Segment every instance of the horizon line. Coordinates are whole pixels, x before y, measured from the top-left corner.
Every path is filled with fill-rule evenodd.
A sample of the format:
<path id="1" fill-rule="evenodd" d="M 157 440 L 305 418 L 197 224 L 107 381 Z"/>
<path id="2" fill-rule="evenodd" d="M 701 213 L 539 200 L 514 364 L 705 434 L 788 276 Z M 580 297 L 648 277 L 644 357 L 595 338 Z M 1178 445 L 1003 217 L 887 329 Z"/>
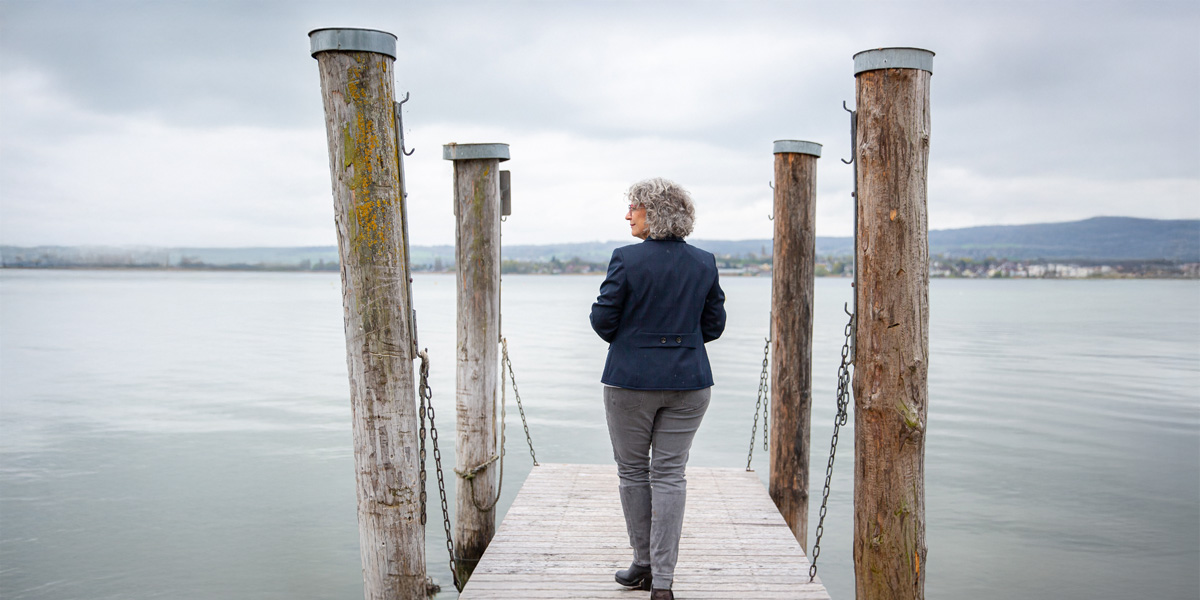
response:
<path id="1" fill-rule="evenodd" d="M 186 245 L 170 246 L 135 242 L 105 243 L 41 243 L 32 245 L 0 243 L 0 247 L 27 248 L 58 247 L 91 247 L 181 249 L 254 249 L 337 248 L 336 242 L 316 245 L 311 244 L 255 246 L 245 245 Z M 1195 222 L 1200 226 L 1200 218 L 1166 219 L 1112 215 L 1099 215 L 1091 217 L 1066 221 L 1052 221 L 1032 223 L 977 225 L 927 230 L 931 232 L 958 231 L 973 229 L 1001 227 L 1024 227 L 1044 225 L 1059 225 L 1084 222 L 1099 219 L 1122 219 L 1165 222 Z M 627 240 L 592 240 L 553 242 L 534 244 L 512 244 L 505 247 L 534 246 L 546 246 L 593 243 L 598 244 L 621 243 Z M 729 242 L 759 242 L 772 240 L 773 237 L 759 238 L 729 239 L 711 238 L 689 238 L 693 241 Z M 455 246 L 452 242 L 429 244 L 411 244 L 410 247 L 422 247 Z M 815 238 L 834 239 L 853 239 L 852 235 L 819 235 Z"/>

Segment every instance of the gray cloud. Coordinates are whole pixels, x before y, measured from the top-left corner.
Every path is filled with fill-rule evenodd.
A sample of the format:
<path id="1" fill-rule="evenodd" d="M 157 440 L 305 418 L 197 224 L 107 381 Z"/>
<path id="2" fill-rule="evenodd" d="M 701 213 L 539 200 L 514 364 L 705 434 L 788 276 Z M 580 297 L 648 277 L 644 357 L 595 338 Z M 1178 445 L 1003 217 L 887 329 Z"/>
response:
<path id="1" fill-rule="evenodd" d="M 272 4 L 251 2 L 64 2 L 52 0 L 43 2 L 4 2 L 2 8 L 6 25 L 0 43 L 5 70 L 29 68 L 51 76 L 55 86 L 87 108 L 109 114 L 143 114 L 188 124 L 235 124 L 239 123 L 296 124 L 301 118 L 297 110 L 273 111 L 272 106 L 287 108 L 296 105 L 288 96 L 299 97 L 305 86 L 298 69 L 288 67 L 288 46 L 277 43 L 280 32 L 272 23 Z"/>
<path id="2" fill-rule="evenodd" d="M 934 51 L 931 223 L 934 227 L 1079 218 L 1102 213 L 1162 217 L 1200 217 L 1200 26 L 1200 10 L 1194 2 L 814 3 L 778 2 L 410 3 L 204 2 L 8 2 L 0 9 L 0 234 L 26 243 L 83 241 L 89 228 L 50 223 L 54 207 L 109 202 L 113 214 L 137 213 L 150 203 L 138 193 L 166 193 L 169 178 L 145 188 L 79 197 L 109 180 L 136 181 L 124 169 L 149 169 L 188 179 L 189 170 L 202 174 L 181 201 L 181 211 L 200 210 L 206 193 L 235 197 L 204 208 L 224 236 L 191 230 L 184 212 L 173 218 L 193 243 L 256 244 L 249 215 L 220 213 L 253 201 L 285 223 L 271 243 L 329 243 L 326 181 L 322 120 L 316 64 L 308 54 L 307 30 L 329 26 L 374 27 L 398 35 L 397 89 L 413 93 L 405 119 L 423 153 L 481 131 L 515 140 L 574 145 L 538 149 L 513 147 L 515 171 L 521 157 L 578 156 L 596 161 L 595 185 L 578 187 L 576 204 L 560 200 L 573 183 L 535 165 L 524 165 L 537 187 L 522 190 L 530 203 L 558 206 L 557 220 L 597 218 L 588 208 L 626 178 L 670 168 L 696 188 L 713 192 L 713 211 L 734 211 L 720 202 L 764 202 L 772 139 L 797 138 L 825 143 L 820 178 L 822 233 L 845 234 L 849 171 L 835 160 L 849 155 L 848 121 L 840 102 L 853 100 L 852 53 L 887 45 L 914 45 Z M 154 130 L 156 147 L 178 149 L 187 138 L 216 145 L 230 129 L 238 140 L 260 139 L 257 152 L 292 156 L 294 167 L 254 154 L 196 149 L 189 161 L 137 151 L 139 136 Z M 412 163 L 414 184 L 427 196 L 438 195 L 448 168 L 433 158 Z M 262 196 L 278 188 L 312 209 L 309 217 L 270 212 L 289 203 Z M 91 152 L 102 152 L 110 139 L 105 171 L 85 170 L 77 164 Z M 729 226 L 727 237 L 769 235 L 769 225 Z M 152 234 L 126 224 L 116 230 L 130 242 L 151 241 Z M 563 235 L 604 237 L 609 230 L 563 225 Z M 174 213 L 160 209 L 155 227 L 170 229 Z M 532 226 L 524 242 L 554 241 Z M 694 153 L 683 157 L 662 157 L 665 149 Z M 60 174 L 56 186 L 38 183 L 49 174 Z M 252 172 L 232 167 L 249 161 L 259 166 Z M 45 208 L 13 207 L 35 200 Z"/>

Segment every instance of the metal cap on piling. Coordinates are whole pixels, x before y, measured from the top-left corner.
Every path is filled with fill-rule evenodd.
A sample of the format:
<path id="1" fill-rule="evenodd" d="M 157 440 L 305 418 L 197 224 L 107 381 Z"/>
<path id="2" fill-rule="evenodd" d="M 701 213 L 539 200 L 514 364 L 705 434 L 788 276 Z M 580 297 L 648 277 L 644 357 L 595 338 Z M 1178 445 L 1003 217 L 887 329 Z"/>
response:
<path id="1" fill-rule="evenodd" d="M 443 159 L 453 161 L 462 160 L 495 159 L 505 161 L 510 159 L 509 145 L 502 143 L 489 143 L 467 144 L 450 143 L 443 146 Z"/>
<path id="2" fill-rule="evenodd" d="M 326 51 L 355 51 L 379 53 L 395 59 L 397 56 L 396 52 L 397 38 L 394 34 L 378 30 L 355 28 L 322 28 L 309 31 L 310 43 L 310 51 L 314 58 L 318 53 Z"/>
<path id="3" fill-rule="evenodd" d="M 868 50 L 854 54 L 854 75 L 867 71 L 883 69 L 917 69 L 926 71 L 932 74 L 932 67 L 934 52 L 925 49 L 906 47 L 894 47 Z"/>
<path id="4" fill-rule="evenodd" d="M 818 143 L 808 141 L 792 140 L 775 140 L 773 154 L 794 153 L 811 155 L 817 157 L 821 156 L 822 145 Z"/>

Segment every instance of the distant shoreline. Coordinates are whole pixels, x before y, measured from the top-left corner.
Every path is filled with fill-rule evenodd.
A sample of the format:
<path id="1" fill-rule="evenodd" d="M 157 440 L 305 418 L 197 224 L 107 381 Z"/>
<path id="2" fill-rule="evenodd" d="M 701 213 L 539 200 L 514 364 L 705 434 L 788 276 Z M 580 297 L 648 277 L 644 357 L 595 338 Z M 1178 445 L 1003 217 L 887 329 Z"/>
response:
<path id="1" fill-rule="evenodd" d="M 0 271 L 100 271 L 145 272 L 208 273 L 218 272 L 235 273 L 284 273 L 307 274 L 338 274 L 338 269 L 306 269 L 282 267 L 256 267 L 192 266 L 188 267 L 162 266 L 145 266 L 65 265 L 61 266 L 0 266 Z M 1015 280 L 1200 280 L 1200 269 L 1192 269 L 1175 274 L 1154 272 L 1144 274 L 1130 273 L 1099 273 L 1082 276 L 1068 275 L 1017 276 L 994 276 L 930 275 L 930 279 L 992 279 Z M 593 270 L 589 272 L 503 272 L 501 276 L 603 276 L 606 272 Z M 721 277 L 770 278 L 770 270 L 753 272 L 727 270 L 721 269 Z M 453 275 L 455 270 L 414 270 L 413 275 L 437 274 L 444 275 Z M 817 279 L 852 279 L 851 274 L 824 274 L 813 276 Z"/>
<path id="2" fill-rule="evenodd" d="M 1161 220 L 1120 217 L 1097 217 L 1080 221 L 1006 226 L 990 226 L 928 231 L 929 277 L 934 278 L 1089 278 L 1200 279 L 1200 220 Z M 0 268 L 64 268 L 186 271 L 333 272 L 341 270 L 337 246 L 255 247 L 55 246 L 28 247 L 0 245 Z M 615 249 L 637 240 L 503 245 L 499 267 L 502 274 L 604 274 Z M 726 275 L 769 276 L 772 270 L 774 240 L 769 238 L 750 240 L 709 240 L 688 238 L 688 243 L 712 253 L 721 272 Z M 850 237 L 814 236 L 814 276 L 849 276 L 854 270 L 855 241 Z M 414 272 L 453 272 L 457 254 L 454 245 L 410 246 L 404 258 Z"/>

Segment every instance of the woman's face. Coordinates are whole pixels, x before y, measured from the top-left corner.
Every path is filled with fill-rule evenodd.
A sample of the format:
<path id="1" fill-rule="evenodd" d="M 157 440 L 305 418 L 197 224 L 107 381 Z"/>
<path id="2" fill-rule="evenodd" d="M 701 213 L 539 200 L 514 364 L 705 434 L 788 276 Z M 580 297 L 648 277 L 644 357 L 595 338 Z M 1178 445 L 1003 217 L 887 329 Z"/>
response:
<path id="1" fill-rule="evenodd" d="M 630 223 L 632 236 L 644 240 L 648 237 L 649 229 L 646 220 L 646 209 L 644 205 L 636 204 L 631 204 L 625 218 Z"/>

